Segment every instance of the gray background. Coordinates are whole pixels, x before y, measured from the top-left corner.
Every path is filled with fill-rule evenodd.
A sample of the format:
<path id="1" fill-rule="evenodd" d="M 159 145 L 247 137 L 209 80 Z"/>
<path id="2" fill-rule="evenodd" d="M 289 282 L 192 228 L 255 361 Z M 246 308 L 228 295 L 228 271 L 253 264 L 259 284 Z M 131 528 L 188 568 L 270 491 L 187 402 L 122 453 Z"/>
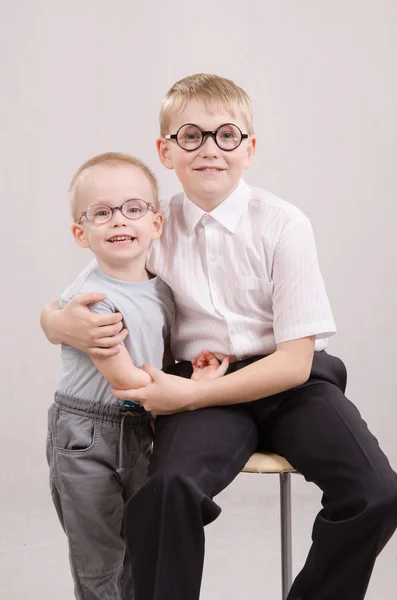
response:
<path id="1" fill-rule="evenodd" d="M 0 1 L 1 236 L 1 368 L 2 372 L 0 542 L 2 582 L 7 600 L 26 598 L 35 590 L 35 598 L 71 599 L 65 541 L 50 502 L 45 459 L 46 415 L 59 374 L 59 349 L 47 343 L 39 327 L 39 311 L 47 301 L 56 298 L 91 257 L 73 244 L 66 190 L 73 171 L 88 157 L 107 150 L 127 151 L 147 161 L 158 175 L 164 197 L 180 189 L 174 174 L 163 169 L 157 159 L 154 142 L 158 132 L 158 108 L 163 95 L 175 80 L 200 70 L 230 77 L 247 90 L 254 103 L 258 149 L 254 163 L 246 177 L 248 183 L 264 187 L 303 209 L 313 221 L 322 269 L 339 331 L 328 348 L 346 361 L 349 371 L 348 395 L 356 402 L 393 464 L 397 468 L 395 362 L 397 288 L 395 272 L 396 206 L 397 4 L 394 0 L 272 1 L 217 0 L 150 2 L 87 0 L 49 1 Z M 209 528 L 203 595 L 207 600 L 277 598 L 279 593 L 279 558 L 277 478 L 242 475 L 219 499 L 225 515 Z M 319 493 L 299 477 L 294 478 L 294 571 L 301 567 L 310 539 L 310 524 L 318 507 Z M 379 560 L 367 598 L 392 597 L 397 582 L 396 565 L 397 545 L 395 537 Z"/>

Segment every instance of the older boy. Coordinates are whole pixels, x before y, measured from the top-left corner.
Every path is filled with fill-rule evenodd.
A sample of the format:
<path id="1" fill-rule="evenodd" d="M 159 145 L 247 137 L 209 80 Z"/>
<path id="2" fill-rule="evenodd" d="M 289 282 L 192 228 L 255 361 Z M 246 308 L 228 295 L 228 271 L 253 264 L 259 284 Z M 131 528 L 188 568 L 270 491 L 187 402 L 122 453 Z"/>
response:
<path id="1" fill-rule="evenodd" d="M 134 567 L 135 600 L 198 600 L 204 554 L 204 527 L 221 513 L 212 498 L 233 480 L 255 449 L 275 451 L 285 456 L 305 477 L 323 490 L 323 506 L 313 528 L 313 543 L 306 564 L 292 586 L 288 600 L 362 600 L 377 555 L 393 533 L 397 523 L 397 477 L 355 407 L 345 398 L 346 371 L 342 361 L 325 353 L 326 338 L 336 331 L 318 264 L 311 224 L 300 210 L 262 190 L 249 187 L 240 177 L 253 158 L 256 140 L 253 129 L 251 104 L 247 94 L 232 82 L 216 76 L 199 74 L 177 82 L 167 93 L 160 112 L 161 134 L 156 143 L 162 165 L 175 170 L 185 192 L 172 198 L 169 219 L 162 238 L 154 244 L 148 265 L 173 288 L 177 312 L 172 331 L 172 351 L 179 362 L 168 375 L 144 366 L 155 382 L 140 390 L 119 393 L 122 398 L 141 401 L 146 409 L 162 415 L 156 422 L 154 450 L 146 482 L 127 505 L 125 516 L 129 549 Z M 102 332 L 92 331 L 93 320 L 86 317 L 82 303 L 63 313 L 50 304 L 43 316 L 43 325 L 54 341 L 69 339 L 73 344 L 94 354 L 110 352 L 92 348 L 108 347 L 124 338 L 122 332 L 111 341 L 108 336 L 121 328 L 118 323 L 106 324 Z M 190 359 L 200 347 L 212 347 L 218 357 L 233 356 L 228 375 L 213 382 L 190 382 Z"/>

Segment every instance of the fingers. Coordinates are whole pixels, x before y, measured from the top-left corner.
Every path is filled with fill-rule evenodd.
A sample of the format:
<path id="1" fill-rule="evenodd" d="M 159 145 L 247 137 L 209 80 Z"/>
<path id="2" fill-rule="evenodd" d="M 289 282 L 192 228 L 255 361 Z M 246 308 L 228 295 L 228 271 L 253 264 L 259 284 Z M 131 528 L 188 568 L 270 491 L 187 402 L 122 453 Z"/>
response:
<path id="1" fill-rule="evenodd" d="M 102 338 L 115 336 L 119 334 L 123 328 L 123 323 L 121 320 L 115 324 L 111 324 L 97 327 L 95 331 L 95 337 L 99 339 Z"/>
<path id="2" fill-rule="evenodd" d="M 203 358 L 207 365 L 214 366 L 218 366 L 219 362 L 215 355 L 211 352 L 206 350 L 202 350 L 201 353 L 200 358 Z"/>
<path id="3" fill-rule="evenodd" d="M 141 402 L 141 404 L 143 404 L 142 399 L 143 401 L 142 394 L 142 387 L 141 389 L 131 390 L 120 390 L 112 388 L 111 393 L 117 398 L 123 400 L 128 400 Z"/>
<path id="4" fill-rule="evenodd" d="M 207 366 L 207 362 L 205 358 L 201 354 L 200 357 L 195 361 L 196 363 L 196 367 L 198 368 L 202 368 L 206 366 Z"/>
<path id="5" fill-rule="evenodd" d="M 75 304 L 85 305 L 101 302 L 106 299 L 107 295 L 106 293 L 92 292 L 87 293 L 79 294 L 73 297 L 71 301 Z"/>
<path id="6" fill-rule="evenodd" d="M 213 366 L 217 366 L 220 364 L 218 360 L 214 354 L 210 352 L 209 351 L 206 355 L 206 358 L 209 365 Z"/>
<path id="7" fill-rule="evenodd" d="M 203 368 L 209 365 L 208 355 L 212 354 L 207 351 L 203 350 L 202 349 L 199 356 L 196 360 L 197 366 L 199 368 Z"/>
<path id="8" fill-rule="evenodd" d="M 225 357 L 219 367 L 217 371 L 217 374 L 221 376 L 223 376 L 226 372 L 229 366 L 230 362 L 230 357 Z"/>
<path id="9" fill-rule="evenodd" d="M 118 344 L 118 346 L 107 348 L 101 348 L 97 347 L 89 348 L 87 351 L 89 355 L 95 358 L 105 358 L 116 355 L 120 352 L 120 347 Z"/>
<path id="10" fill-rule="evenodd" d="M 120 345 L 128 335 L 128 329 L 123 329 L 120 333 L 111 337 L 97 338 L 93 339 L 92 347 L 105 348 L 109 348 Z"/>
<path id="11" fill-rule="evenodd" d="M 113 325 L 122 321 L 122 314 L 118 312 L 116 313 L 108 313 L 104 314 L 92 313 L 92 321 L 96 326 L 101 327 Z"/>

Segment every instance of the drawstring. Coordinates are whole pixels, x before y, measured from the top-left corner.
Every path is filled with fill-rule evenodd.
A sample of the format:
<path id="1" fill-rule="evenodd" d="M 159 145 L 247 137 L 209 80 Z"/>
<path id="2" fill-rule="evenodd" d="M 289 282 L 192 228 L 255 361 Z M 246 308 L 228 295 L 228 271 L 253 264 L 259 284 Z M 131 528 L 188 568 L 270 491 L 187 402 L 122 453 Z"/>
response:
<path id="1" fill-rule="evenodd" d="M 118 467 L 116 471 L 120 476 L 124 471 L 124 460 L 123 462 L 124 454 L 124 430 L 125 418 L 130 415 L 133 416 L 132 413 L 127 412 L 125 409 L 140 406 L 140 404 L 136 402 L 128 401 L 124 401 L 121 407 L 122 416 L 120 429 L 119 446 Z"/>
<path id="2" fill-rule="evenodd" d="M 119 446 L 119 452 L 117 473 L 121 475 L 124 471 L 123 458 L 124 434 L 124 427 L 125 419 L 128 413 L 124 413 L 122 417 L 120 429 Z"/>

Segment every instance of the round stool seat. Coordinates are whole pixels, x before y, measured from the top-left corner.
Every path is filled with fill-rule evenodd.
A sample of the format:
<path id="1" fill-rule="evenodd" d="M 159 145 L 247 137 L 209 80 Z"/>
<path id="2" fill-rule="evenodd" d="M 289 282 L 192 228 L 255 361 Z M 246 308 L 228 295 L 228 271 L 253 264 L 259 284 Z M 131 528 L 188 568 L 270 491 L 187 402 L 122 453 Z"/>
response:
<path id="1" fill-rule="evenodd" d="M 266 453 L 256 452 L 250 458 L 242 471 L 248 473 L 280 473 L 297 472 L 284 457 L 273 453 Z"/>

